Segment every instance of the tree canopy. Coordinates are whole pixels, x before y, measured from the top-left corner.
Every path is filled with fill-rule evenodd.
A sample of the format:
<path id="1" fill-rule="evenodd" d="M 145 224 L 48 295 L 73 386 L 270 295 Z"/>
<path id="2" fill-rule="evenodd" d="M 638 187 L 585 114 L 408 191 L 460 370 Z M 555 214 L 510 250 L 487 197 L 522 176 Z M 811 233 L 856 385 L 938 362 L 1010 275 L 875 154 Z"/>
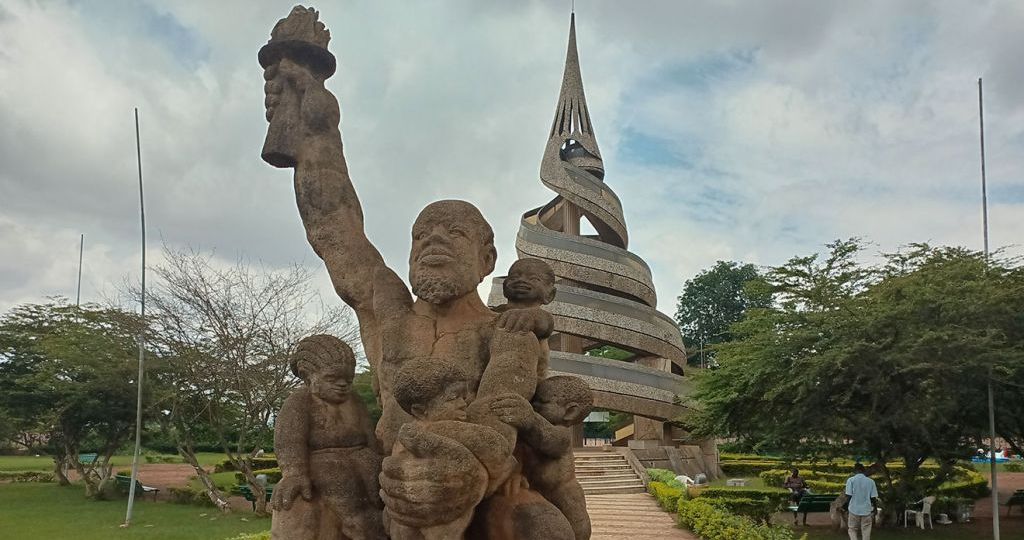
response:
<path id="1" fill-rule="evenodd" d="M 108 460 L 132 435 L 135 422 L 138 349 L 137 339 L 143 324 L 137 315 L 117 309 L 88 305 L 79 307 L 57 300 L 46 304 L 29 304 L 16 307 L 0 317 L 0 416 L 6 418 L 7 425 L 3 429 L 9 440 L 29 451 L 51 455 L 54 459 L 58 476 L 66 483 L 63 473 L 66 466 L 74 466 L 87 484 L 87 493 L 92 494 L 110 471 Z M 78 453 L 87 451 L 100 454 L 95 463 L 83 464 L 77 459 Z"/>
<path id="2" fill-rule="evenodd" d="M 766 307 L 771 304 L 771 297 L 756 266 L 729 261 L 718 261 L 715 265 L 687 281 L 678 300 L 675 319 L 683 334 L 685 344 L 692 357 L 698 349 L 711 347 L 705 354 L 710 357 L 714 356 L 714 345 L 727 342 L 732 339 L 731 325 L 741 320 L 748 309 Z"/>
<path id="3" fill-rule="evenodd" d="M 930 458 L 950 468 L 956 459 L 970 455 L 985 433 L 987 373 L 990 367 L 1001 385 L 1000 401 L 1017 401 L 1024 358 L 1024 273 L 1015 261 L 996 256 L 988 261 L 979 253 L 963 249 L 913 245 L 897 253 L 883 254 L 881 265 L 869 266 L 859 260 L 864 245 L 856 239 L 831 243 L 825 256 L 796 257 L 764 276 L 778 300 L 773 305 L 749 310 L 745 318 L 731 327 L 736 339 L 720 346 L 718 358 L 721 369 L 703 374 L 697 390 L 704 409 L 697 419 L 702 434 L 734 437 L 754 449 L 768 449 L 802 457 L 855 456 L 883 463 L 902 460 L 901 488 L 889 494 L 901 500 L 912 497 L 911 491 L 924 489 L 913 481 L 920 466 Z"/>

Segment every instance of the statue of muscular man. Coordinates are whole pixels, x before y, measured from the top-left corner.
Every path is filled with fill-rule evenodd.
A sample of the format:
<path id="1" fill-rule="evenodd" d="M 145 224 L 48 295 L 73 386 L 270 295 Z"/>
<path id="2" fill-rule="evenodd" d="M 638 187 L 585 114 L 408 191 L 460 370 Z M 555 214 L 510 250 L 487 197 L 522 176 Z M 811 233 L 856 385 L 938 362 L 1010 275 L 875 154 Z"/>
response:
<path id="1" fill-rule="evenodd" d="M 406 451 L 384 458 L 380 480 L 382 498 L 391 518 L 411 528 L 426 528 L 471 510 L 479 497 L 473 485 L 478 481 L 478 464 L 456 459 L 464 453 L 453 440 L 429 434 L 403 440 L 401 426 L 413 420 L 396 402 L 393 391 L 394 377 L 403 363 L 413 360 L 447 359 L 459 365 L 467 374 L 469 401 L 492 398 L 491 392 L 477 393 L 489 362 L 508 354 L 536 358 L 539 344 L 533 330 L 547 322 L 547 316 L 538 308 L 508 310 L 499 316 L 486 307 L 476 292 L 477 285 L 493 270 L 496 257 L 492 229 L 476 207 L 464 201 L 436 201 L 423 209 L 413 224 L 409 264 L 410 291 L 365 235 L 362 210 L 348 172 L 339 129 L 340 111 L 336 99 L 323 85 L 335 70 L 335 59 L 326 49 L 330 37 L 314 10 L 297 7 L 275 26 L 270 42 L 259 52 L 264 71 L 268 130 L 262 157 L 274 167 L 293 168 L 296 198 L 309 243 L 326 266 L 337 293 L 357 314 L 366 355 L 374 371 L 383 413 L 375 432 L 387 457 L 397 441 Z M 469 538 L 570 540 L 575 535 L 559 509 L 533 492 L 520 489 L 521 496 L 502 498 L 503 503 L 487 505 L 476 513 L 486 529 L 507 531 L 501 534 L 473 535 Z M 516 393 L 529 400 L 538 382 L 534 371 L 513 379 L 500 391 Z M 520 483 L 519 472 L 504 483 Z M 514 429 L 504 434 L 514 439 Z M 514 360 L 500 365 L 517 365 Z"/>

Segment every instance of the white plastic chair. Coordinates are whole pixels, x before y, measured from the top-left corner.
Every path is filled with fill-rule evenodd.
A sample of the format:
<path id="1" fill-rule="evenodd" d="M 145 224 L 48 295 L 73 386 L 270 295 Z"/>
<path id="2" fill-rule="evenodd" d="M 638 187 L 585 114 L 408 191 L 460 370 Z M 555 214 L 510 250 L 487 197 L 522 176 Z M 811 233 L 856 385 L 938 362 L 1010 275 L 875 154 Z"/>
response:
<path id="1" fill-rule="evenodd" d="M 909 527 L 909 520 L 911 516 L 915 517 L 915 522 L 921 529 L 925 529 L 925 517 L 927 517 L 928 524 L 930 528 L 935 529 L 932 522 L 931 505 L 936 501 L 936 496 L 929 496 L 912 504 L 922 504 L 921 510 L 906 509 L 904 515 L 904 520 L 905 528 Z"/>

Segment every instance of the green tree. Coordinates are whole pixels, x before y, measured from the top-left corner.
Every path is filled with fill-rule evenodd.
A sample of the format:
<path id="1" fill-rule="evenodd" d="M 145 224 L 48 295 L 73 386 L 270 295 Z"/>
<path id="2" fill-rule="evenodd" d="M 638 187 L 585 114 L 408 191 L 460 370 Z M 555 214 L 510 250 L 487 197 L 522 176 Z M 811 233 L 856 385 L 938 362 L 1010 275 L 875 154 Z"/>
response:
<path id="1" fill-rule="evenodd" d="M 729 342 L 732 338 L 730 326 L 742 319 L 748 309 L 768 307 L 773 299 L 755 265 L 728 261 L 718 261 L 715 265 L 687 281 L 678 300 L 675 319 L 684 336 L 684 341 L 693 362 L 699 349 L 704 349 L 705 359 L 714 359 L 714 345 Z"/>
<path id="2" fill-rule="evenodd" d="M 737 339 L 721 346 L 718 360 L 722 368 L 701 377 L 697 396 L 704 408 L 698 415 L 698 430 L 701 434 L 736 437 L 751 447 L 781 451 L 795 457 L 853 456 L 873 460 L 883 474 L 882 495 L 896 507 L 934 488 L 948 477 L 957 459 L 968 455 L 983 433 L 986 371 L 991 365 L 998 376 L 1009 378 L 1020 372 L 1024 354 L 1021 313 L 1024 309 L 1024 280 L 1014 261 L 997 258 L 987 261 L 978 253 L 962 249 L 913 245 L 899 253 L 885 254 L 882 266 L 870 267 L 857 262 L 864 245 L 857 239 L 830 243 L 827 256 L 797 257 L 765 275 L 780 301 L 775 306 L 751 310 L 746 318 L 732 327 Z M 943 467 L 936 477 L 920 475 L 920 467 L 931 458 Z M 903 469 L 892 471 L 884 465 L 894 460 L 903 463 Z"/>
<path id="3" fill-rule="evenodd" d="M 135 425 L 137 361 L 137 340 L 142 324 L 138 316 L 118 309 L 87 305 L 78 308 L 59 300 L 46 304 L 29 304 L 16 307 L 0 317 L 0 416 L 6 417 L 9 424 L 5 431 L 14 443 L 30 451 L 51 455 L 60 483 L 67 484 L 66 469 L 73 466 L 86 485 L 86 495 L 94 496 L 111 471 L 110 458 L 129 438 Z M 88 451 L 99 454 L 95 462 L 81 463 L 78 454 Z"/>

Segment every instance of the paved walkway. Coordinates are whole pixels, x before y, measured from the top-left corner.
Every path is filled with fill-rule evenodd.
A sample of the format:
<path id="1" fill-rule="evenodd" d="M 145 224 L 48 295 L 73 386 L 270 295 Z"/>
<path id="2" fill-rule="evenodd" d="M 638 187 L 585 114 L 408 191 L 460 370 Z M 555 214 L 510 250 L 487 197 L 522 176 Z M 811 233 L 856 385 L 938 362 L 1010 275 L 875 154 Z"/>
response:
<path id="1" fill-rule="evenodd" d="M 660 509 L 653 497 L 646 493 L 632 494 L 587 495 L 587 504 L 592 523 L 592 540 L 699 540 L 692 533 L 676 527 L 674 515 Z"/>

